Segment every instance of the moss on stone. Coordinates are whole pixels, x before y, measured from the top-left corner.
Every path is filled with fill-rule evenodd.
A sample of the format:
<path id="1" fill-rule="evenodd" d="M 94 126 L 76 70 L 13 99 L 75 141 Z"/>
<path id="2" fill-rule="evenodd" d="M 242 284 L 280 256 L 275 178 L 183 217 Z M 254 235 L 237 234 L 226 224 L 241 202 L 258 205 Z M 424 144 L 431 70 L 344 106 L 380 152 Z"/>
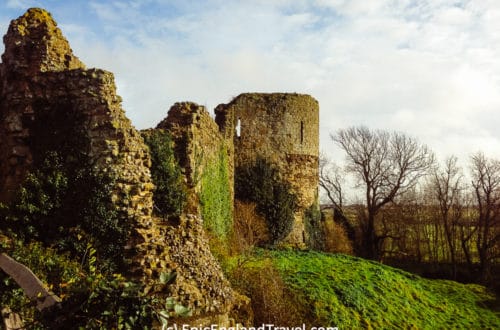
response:
<path id="1" fill-rule="evenodd" d="M 217 158 L 207 163 L 201 177 L 201 189 L 200 196 L 201 211 L 205 227 L 219 238 L 226 240 L 232 227 L 232 210 L 231 189 L 229 185 L 229 162 L 227 152 L 225 147 L 221 145 Z"/>

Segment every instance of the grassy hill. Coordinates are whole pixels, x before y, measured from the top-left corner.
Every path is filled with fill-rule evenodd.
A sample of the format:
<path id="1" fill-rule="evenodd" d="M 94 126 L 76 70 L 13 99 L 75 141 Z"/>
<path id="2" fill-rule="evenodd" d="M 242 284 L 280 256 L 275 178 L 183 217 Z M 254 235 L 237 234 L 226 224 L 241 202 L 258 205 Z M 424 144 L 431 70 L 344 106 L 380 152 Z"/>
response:
<path id="1" fill-rule="evenodd" d="M 266 303 L 271 304 L 272 297 L 267 297 L 276 285 L 275 281 L 266 284 L 266 279 L 262 277 L 262 271 L 269 274 L 275 271 L 281 278 L 285 295 L 274 299 L 284 306 L 285 320 L 292 320 L 294 317 L 286 318 L 286 314 L 301 313 L 304 323 L 316 326 L 335 326 L 344 329 L 500 329 L 500 317 L 497 298 L 480 285 L 466 285 L 450 281 L 425 279 L 415 275 L 371 261 L 344 255 L 338 255 L 310 252 L 257 250 L 251 257 L 242 257 L 232 265 L 240 271 L 253 275 L 253 280 L 247 276 L 246 281 L 239 279 L 247 294 L 265 296 L 252 298 L 257 299 L 259 304 Z M 260 288 L 265 292 L 258 293 L 251 290 L 256 281 L 264 281 Z M 285 305 L 284 299 L 289 300 Z"/>

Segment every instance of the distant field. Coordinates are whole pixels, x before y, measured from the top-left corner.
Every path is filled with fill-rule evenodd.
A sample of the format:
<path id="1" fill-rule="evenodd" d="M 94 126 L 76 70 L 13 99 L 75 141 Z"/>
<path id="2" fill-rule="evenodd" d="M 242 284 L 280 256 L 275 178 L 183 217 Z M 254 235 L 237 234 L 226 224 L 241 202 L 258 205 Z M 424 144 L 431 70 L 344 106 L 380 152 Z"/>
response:
<path id="1" fill-rule="evenodd" d="M 480 285 L 468 285 L 442 280 L 430 280 L 374 262 L 349 256 L 309 252 L 257 250 L 251 258 L 239 266 L 255 270 L 271 262 L 281 275 L 286 287 L 291 291 L 296 304 L 309 315 L 311 326 L 336 326 L 340 329 L 500 329 L 499 303 L 494 295 Z"/>

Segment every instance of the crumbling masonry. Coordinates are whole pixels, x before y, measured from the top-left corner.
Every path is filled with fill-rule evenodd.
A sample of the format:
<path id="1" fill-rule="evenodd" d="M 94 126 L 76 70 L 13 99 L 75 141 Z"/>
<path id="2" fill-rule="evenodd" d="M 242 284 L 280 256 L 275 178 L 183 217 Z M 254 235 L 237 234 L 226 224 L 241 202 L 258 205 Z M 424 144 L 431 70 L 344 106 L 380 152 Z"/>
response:
<path id="1" fill-rule="evenodd" d="M 149 169 L 151 165 L 149 152 L 141 136 L 126 117 L 121 106 L 121 98 L 116 95 L 113 73 L 97 69 L 86 69 L 82 62 L 74 56 L 69 45 L 49 13 L 41 9 L 30 9 L 22 16 L 12 21 L 4 38 L 5 48 L 0 69 L 0 202 L 7 202 L 12 199 L 29 171 L 33 169 L 33 123 L 38 122 L 44 118 L 44 113 L 63 106 L 64 111 L 78 114 L 82 118 L 85 132 L 89 145 L 85 147 L 97 169 L 116 175 L 116 181 L 110 201 L 114 203 L 123 220 L 131 223 L 132 231 L 126 248 L 131 259 L 130 275 L 144 284 L 148 290 L 155 287 L 161 273 L 177 272 L 177 279 L 167 292 L 151 292 L 151 294 L 168 295 L 193 311 L 193 323 L 230 325 L 230 313 L 241 305 L 249 303 L 232 290 L 215 258 L 211 255 L 200 217 L 185 215 L 177 226 L 168 226 L 152 216 L 152 196 L 154 188 Z M 48 129 L 54 125 L 66 125 L 70 123 L 43 123 Z"/>
<path id="2" fill-rule="evenodd" d="M 168 115 L 156 128 L 168 130 L 172 134 L 176 147 L 177 156 L 186 176 L 190 194 L 189 211 L 196 214 L 201 214 L 198 198 L 202 189 L 200 178 L 203 174 L 208 164 L 216 160 L 221 149 L 228 154 L 228 183 L 233 201 L 234 193 L 234 178 L 239 175 L 238 169 L 253 165 L 257 158 L 262 158 L 278 170 L 281 179 L 289 183 L 298 201 L 293 229 L 281 244 L 305 248 L 307 239 L 304 214 L 306 210 L 317 205 L 318 191 L 319 117 L 318 102 L 309 95 L 278 93 L 246 93 L 240 95 L 228 104 L 221 104 L 215 109 L 216 117 L 214 121 L 204 107 L 194 103 L 187 102 L 177 103 L 169 110 Z"/>

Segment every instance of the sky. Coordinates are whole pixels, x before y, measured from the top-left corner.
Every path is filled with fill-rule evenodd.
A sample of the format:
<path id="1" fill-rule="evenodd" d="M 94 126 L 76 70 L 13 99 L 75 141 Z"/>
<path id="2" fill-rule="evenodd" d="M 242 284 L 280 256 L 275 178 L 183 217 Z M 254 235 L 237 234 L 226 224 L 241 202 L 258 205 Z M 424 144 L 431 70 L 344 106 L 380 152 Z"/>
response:
<path id="1" fill-rule="evenodd" d="M 311 94 L 320 103 L 320 149 L 336 159 L 343 159 L 342 153 L 329 138 L 339 129 L 362 125 L 375 129 L 402 132 L 417 139 L 431 148 L 440 160 L 453 154 L 466 163 L 472 153 L 483 151 L 487 156 L 500 159 L 500 0 L 258 0 L 237 1 L 225 0 L 101 0 L 0 0 L 0 30 L 4 35 L 11 19 L 18 18 L 28 7 L 42 7 L 51 12 L 76 55 L 88 66 L 113 71 L 126 114 L 138 129 L 153 127 L 165 117 L 170 106 L 179 101 L 192 101 L 205 106 L 210 111 L 243 92 L 293 92 Z"/>

